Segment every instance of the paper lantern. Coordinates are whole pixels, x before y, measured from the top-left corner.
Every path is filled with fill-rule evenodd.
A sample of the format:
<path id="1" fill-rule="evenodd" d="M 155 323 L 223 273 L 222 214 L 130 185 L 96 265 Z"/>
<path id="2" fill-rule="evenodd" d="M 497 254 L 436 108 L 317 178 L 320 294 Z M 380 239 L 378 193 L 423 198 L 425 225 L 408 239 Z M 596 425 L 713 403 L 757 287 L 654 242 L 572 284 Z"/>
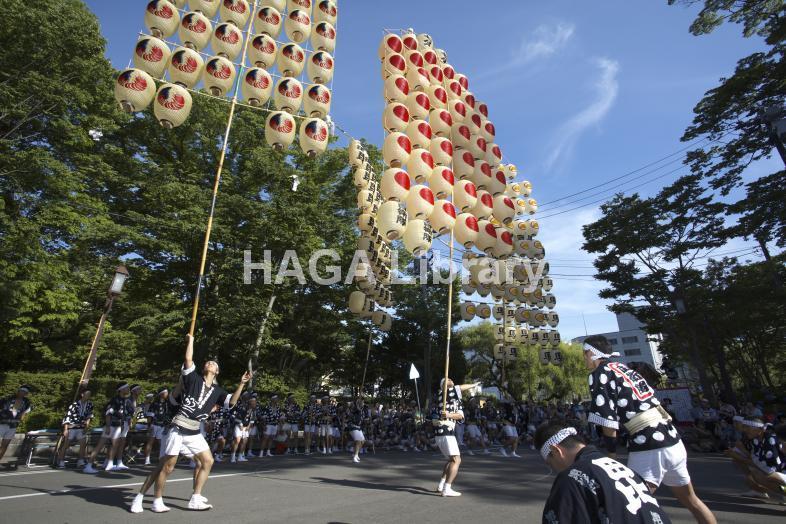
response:
<path id="1" fill-rule="evenodd" d="M 455 175 L 461 180 L 467 180 L 471 179 L 474 172 L 475 162 L 472 154 L 468 151 L 459 149 L 455 149 L 452 158 L 452 164 Z"/>
<path id="2" fill-rule="evenodd" d="M 512 236 L 509 231 L 508 231 L 503 228 L 497 228 L 497 235 L 495 244 L 492 250 L 493 254 L 496 258 L 505 259 L 513 253 L 513 241 Z"/>
<path id="3" fill-rule="evenodd" d="M 505 338 L 506 342 L 516 342 L 518 330 L 516 326 L 512 326 L 508 325 L 505 329 Z M 508 350 L 509 355 L 512 350 L 515 359 L 515 354 L 516 350 L 515 346 L 510 345 L 507 347 L 511 349 Z"/>
<path id="4" fill-rule="evenodd" d="M 551 290 L 552 289 L 554 284 L 553 280 L 549 277 L 543 277 L 542 280 L 542 284 L 543 290 L 547 292 Z"/>
<path id="5" fill-rule="evenodd" d="M 499 169 L 494 172 L 487 189 L 494 196 L 502 194 L 506 191 L 507 186 L 507 182 L 504 173 Z"/>
<path id="6" fill-rule="evenodd" d="M 168 69 L 170 77 L 173 82 L 190 88 L 195 86 L 199 82 L 204 66 L 204 62 L 200 54 L 191 49 L 183 47 L 178 47 L 174 52 L 171 57 Z"/>
<path id="7" fill-rule="evenodd" d="M 489 163 L 492 169 L 497 169 L 502 161 L 502 154 L 501 150 L 498 145 L 490 143 L 487 144 L 485 160 Z"/>
<path id="8" fill-rule="evenodd" d="M 546 294 L 545 294 L 543 298 L 544 298 L 545 306 L 549 309 L 553 309 L 556 305 L 556 298 L 553 294 L 549 293 L 548 293 Z"/>
<path id="9" fill-rule="evenodd" d="M 448 55 L 447 54 L 443 49 L 435 48 L 434 51 L 438 58 L 440 64 L 446 64 L 448 59 Z"/>
<path id="10" fill-rule="evenodd" d="M 476 100 L 473 94 L 472 93 L 465 90 L 464 94 L 463 95 L 463 100 L 467 106 L 469 108 L 473 110 L 475 109 Z"/>
<path id="11" fill-rule="evenodd" d="M 250 15 L 250 7 L 247 0 L 223 0 L 219 9 L 219 15 L 222 21 L 231 23 L 239 27 L 244 27 Z"/>
<path id="12" fill-rule="evenodd" d="M 416 219 L 414 220 L 409 220 L 403 238 L 405 249 L 416 257 L 420 256 L 430 249 L 433 235 L 432 234 L 431 226 L 424 220 Z"/>
<path id="13" fill-rule="evenodd" d="M 484 319 L 488 319 L 491 314 L 491 307 L 487 304 L 478 304 L 476 310 L 476 314 L 479 318 Z"/>
<path id="14" fill-rule="evenodd" d="M 503 341 L 505 337 L 505 330 L 504 325 L 496 324 L 493 329 L 494 335 L 495 340 L 499 341 Z M 500 347 L 499 351 L 502 352 L 502 344 L 497 344 L 495 348 Z M 505 356 L 501 353 L 503 357 Z"/>
<path id="15" fill-rule="evenodd" d="M 217 55 L 225 57 L 231 60 L 235 60 L 243 49 L 243 32 L 236 26 L 227 22 L 217 26 L 211 39 L 211 45 L 214 51 Z"/>
<path id="16" fill-rule="evenodd" d="M 279 11 L 285 11 L 287 4 L 286 0 L 261 0 L 259 3 L 259 7 L 272 7 Z"/>
<path id="17" fill-rule="evenodd" d="M 484 160 L 486 155 L 486 142 L 481 136 L 477 135 L 473 135 L 469 143 L 469 150 L 473 155 L 476 160 Z"/>
<path id="18" fill-rule="evenodd" d="M 532 242 L 532 250 L 530 254 L 530 258 L 538 259 L 539 260 L 545 258 L 545 249 L 543 245 L 540 241 L 536 240 Z"/>
<path id="19" fill-rule="evenodd" d="M 218 10 L 221 0 L 190 0 L 189 3 L 191 10 L 201 12 L 210 19 L 214 17 Z"/>
<path id="20" fill-rule="evenodd" d="M 379 231 L 385 240 L 390 241 L 394 241 L 402 236 L 407 226 L 407 213 L 405 208 L 398 202 L 390 200 L 381 205 L 377 214 Z"/>
<path id="21" fill-rule="evenodd" d="M 432 137 L 432 129 L 428 122 L 424 120 L 411 120 L 406 127 L 405 133 L 409 138 L 413 148 L 413 150 L 422 149 L 429 150 Z"/>
<path id="22" fill-rule="evenodd" d="M 447 110 L 439 109 L 432 109 L 429 114 L 429 122 L 431 126 L 433 135 L 440 137 L 449 139 L 451 135 L 452 118 Z"/>
<path id="23" fill-rule="evenodd" d="M 442 67 L 442 70 L 445 77 L 449 80 L 453 80 L 455 77 L 455 71 L 453 67 L 449 64 L 445 63 Z"/>
<path id="24" fill-rule="evenodd" d="M 504 306 L 500 304 L 495 304 L 492 308 L 492 313 L 495 320 L 500 321 L 503 319 L 504 313 Z"/>
<path id="25" fill-rule="evenodd" d="M 495 126 L 489 121 L 484 121 L 480 129 L 480 133 L 483 138 L 489 143 L 491 143 L 495 140 L 496 134 Z"/>
<path id="26" fill-rule="evenodd" d="M 538 208 L 537 200 L 530 198 L 526 200 L 525 207 L 525 211 L 526 213 L 531 215 L 536 213 Z"/>
<path id="27" fill-rule="evenodd" d="M 393 103 L 387 104 L 383 112 L 383 128 L 389 132 L 403 132 L 407 129 L 410 119 L 409 111 L 405 105 L 394 101 Z"/>
<path id="28" fill-rule="evenodd" d="M 437 200 L 435 203 L 434 209 L 429 219 L 433 229 L 436 231 L 437 235 L 442 235 L 454 229 L 457 213 L 454 205 L 446 200 Z"/>
<path id="29" fill-rule="evenodd" d="M 473 182 L 478 190 L 482 189 L 486 190 L 491 184 L 491 180 L 493 176 L 491 168 L 488 163 L 483 160 L 476 160 L 471 178 Z"/>
<path id="30" fill-rule="evenodd" d="M 511 227 L 514 235 L 520 239 L 524 239 L 528 238 L 527 231 L 527 225 L 525 220 L 517 219 L 512 221 Z"/>
<path id="31" fill-rule="evenodd" d="M 156 94 L 156 86 L 152 77 L 144 71 L 137 69 L 128 69 L 120 73 L 116 80 L 114 88 L 115 97 L 122 110 L 130 113 L 144 110 L 153 100 Z"/>
<path id="32" fill-rule="evenodd" d="M 542 365 L 547 365 L 551 363 L 551 352 L 545 349 L 540 349 L 539 354 L 540 361 Z M 531 344 L 536 345 L 539 341 L 532 341 L 532 333 L 530 337 Z"/>
<path id="33" fill-rule="evenodd" d="M 508 180 L 515 180 L 517 177 L 517 167 L 513 164 L 506 164 L 499 166 L 504 172 Z"/>
<path id="34" fill-rule="evenodd" d="M 280 11 L 274 7 L 268 7 L 264 7 L 259 10 L 254 20 L 254 28 L 257 33 L 266 34 L 276 39 L 280 33 L 283 20 Z"/>
<path id="35" fill-rule="evenodd" d="M 355 139 L 350 141 L 348 151 L 349 155 L 350 163 L 353 167 L 358 167 L 364 164 L 368 160 L 368 156 L 362 146 L 361 142 Z"/>
<path id="36" fill-rule="evenodd" d="M 294 142 L 296 125 L 295 121 L 291 114 L 283 111 L 276 111 L 270 113 L 266 121 L 265 136 L 267 143 L 276 150 L 281 150 L 285 149 Z"/>
<path id="37" fill-rule="evenodd" d="M 520 193 L 521 189 L 521 185 L 518 183 L 508 183 L 506 187 L 505 194 L 511 198 L 514 199 L 518 197 Z"/>
<path id="38" fill-rule="evenodd" d="M 406 200 L 408 216 L 410 220 L 416 219 L 425 220 L 429 218 L 434 208 L 434 195 L 430 188 L 424 185 L 416 185 L 411 187 Z"/>
<path id="39" fill-rule="evenodd" d="M 488 284 L 478 284 L 477 288 L 477 292 L 481 297 L 485 297 L 489 295 L 491 291 L 491 286 Z M 490 313 L 490 308 L 489 311 Z"/>
<path id="40" fill-rule="evenodd" d="M 493 200 L 493 215 L 497 220 L 506 225 L 511 223 L 514 215 L 515 215 L 515 206 L 513 200 L 503 194 L 498 194 Z"/>
<path id="41" fill-rule="evenodd" d="M 395 53 L 386 54 L 382 63 L 382 75 L 384 81 L 391 75 L 406 75 L 407 71 L 405 58 L 401 54 Z M 408 83 L 410 79 L 407 77 Z M 412 89 L 412 85 L 410 85 L 410 89 Z"/>
<path id="42" fill-rule="evenodd" d="M 411 183 L 410 178 L 406 171 L 398 168 L 391 168 L 384 171 L 380 181 L 380 188 L 383 199 L 386 201 L 392 200 L 398 202 L 405 201 L 409 192 Z"/>
<path id="43" fill-rule="evenodd" d="M 405 77 L 399 74 L 395 74 L 388 76 L 384 83 L 384 97 L 387 103 L 397 102 L 400 103 L 406 103 L 407 97 L 409 93 L 409 85 Z"/>
<path id="44" fill-rule="evenodd" d="M 280 110 L 285 111 L 292 114 L 296 114 L 300 108 L 303 97 L 303 91 L 302 84 L 294 78 L 285 77 L 280 78 L 273 93 L 273 102 L 276 108 Z"/>
<path id="45" fill-rule="evenodd" d="M 377 226 L 377 222 L 375 217 L 368 213 L 363 213 L 358 216 L 358 227 L 362 234 L 369 235 L 376 235 Z"/>
<path id="46" fill-rule="evenodd" d="M 456 149 L 469 150 L 471 138 L 472 138 L 469 129 L 466 125 L 456 123 L 454 118 L 454 123 L 451 128 L 451 138 Z"/>
<path id="47" fill-rule="evenodd" d="M 448 101 L 448 109 L 452 118 L 454 124 L 464 124 L 466 117 L 467 113 L 467 109 L 465 104 L 461 100 L 453 99 Z"/>
<path id="48" fill-rule="evenodd" d="M 400 132 L 395 132 L 387 135 L 383 144 L 383 159 L 386 164 L 391 167 L 400 167 L 408 162 L 412 151 L 411 144 L 408 137 L 404 134 Z"/>
<path id="49" fill-rule="evenodd" d="M 429 76 L 431 85 L 444 86 L 444 75 L 440 66 L 438 65 L 431 65 L 426 68 Z"/>
<path id="50" fill-rule="evenodd" d="M 334 53 L 336 42 L 336 31 L 333 25 L 328 22 L 322 22 L 315 25 L 311 35 L 311 43 L 312 49 L 324 51 L 331 53 Z"/>
<path id="51" fill-rule="evenodd" d="M 434 193 L 437 199 L 442 199 L 448 198 L 452 195 L 455 182 L 455 178 L 453 173 L 447 166 L 436 166 L 432 171 L 432 172 L 428 179 L 429 186 Z"/>
<path id="52" fill-rule="evenodd" d="M 462 284 L 461 291 L 461 292 L 467 295 L 472 295 L 476 292 L 476 288 L 474 283 L 470 280 Z"/>
<path id="53" fill-rule="evenodd" d="M 428 95 L 431 107 L 438 109 L 447 109 L 447 96 L 445 90 L 441 86 L 435 85 L 431 85 L 427 87 L 426 91 Z"/>
<path id="54" fill-rule="evenodd" d="M 417 39 L 417 35 L 409 29 L 405 34 L 402 35 L 402 41 L 404 45 L 405 50 L 413 51 L 418 50 L 419 46 Z"/>
<path id="55" fill-rule="evenodd" d="M 518 286 L 511 284 L 506 284 L 505 291 L 504 300 L 511 302 L 518 302 L 520 299 Z"/>
<path id="56" fill-rule="evenodd" d="M 403 53 L 406 59 L 408 69 L 415 68 L 424 68 L 425 64 L 422 54 L 416 50 L 407 50 Z"/>
<path id="57" fill-rule="evenodd" d="M 288 12 L 291 12 L 295 10 L 303 10 L 310 15 L 312 7 L 312 0 L 286 0 L 286 7 Z"/>
<path id="58" fill-rule="evenodd" d="M 537 220 L 533 219 L 529 219 L 525 221 L 526 227 L 526 234 L 532 237 L 537 236 L 539 229 L 539 224 Z"/>
<path id="59" fill-rule="evenodd" d="M 156 95 L 153 105 L 155 115 L 161 125 L 168 129 L 180 126 L 187 118 L 190 113 L 192 105 L 192 99 L 190 93 L 182 86 L 175 84 L 164 84 L 159 89 Z"/>
<path id="60" fill-rule="evenodd" d="M 249 59 L 256 67 L 268 69 L 275 64 L 278 49 L 276 41 L 268 34 L 260 34 L 255 35 L 248 48 L 248 53 Z"/>
<path id="61" fill-rule="evenodd" d="M 337 20 L 337 6 L 335 1 L 331 0 L 322 0 L 315 4 L 313 12 L 313 18 L 316 23 L 324 22 L 328 22 L 335 25 Z"/>
<path id="62" fill-rule="evenodd" d="M 309 157 L 314 157 L 324 152 L 327 148 L 329 141 L 329 132 L 327 124 L 321 118 L 309 118 L 302 121 L 300 126 L 299 139 L 301 150 Z"/>
<path id="63" fill-rule="evenodd" d="M 427 150 L 419 149 L 411 152 L 410 156 L 406 163 L 407 169 L 413 180 L 418 184 L 425 183 L 432 174 L 434 167 L 434 162 L 430 153 Z"/>
<path id="64" fill-rule="evenodd" d="M 428 96 L 423 93 L 414 91 L 409 93 L 406 104 L 409 110 L 411 119 L 417 119 L 424 120 L 428 117 L 430 109 L 430 104 Z"/>
<path id="65" fill-rule="evenodd" d="M 319 51 L 312 54 L 307 64 L 307 73 L 311 81 L 318 84 L 325 84 L 330 82 L 333 78 L 334 64 L 333 57 L 327 51 Z"/>
<path id="66" fill-rule="evenodd" d="M 439 58 L 437 54 L 434 50 L 430 49 L 426 49 L 425 51 L 422 51 L 423 58 L 426 65 L 432 66 L 436 67 L 439 62 Z M 441 75 L 441 69 L 440 72 Z"/>
<path id="67" fill-rule="evenodd" d="M 464 123 L 470 128 L 472 135 L 476 135 L 480 136 L 480 132 L 482 124 L 482 116 L 476 111 L 470 111 Z"/>
<path id="68" fill-rule="evenodd" d="M 538 310 L 532 310 L 531 312 L 530 323 L 538 327 L 544 327 L 546 324 L 545 312 Z"/>
<path id="69" fill-rule="evenodd" d="M 475 205 L 477 201 L 477 195 L 475 187 L 469 180 L 459 180 L 454 186 L 453 197 L 454 195 L 454 203 L 461 213 L 469 212 Z"/>
<path id="70" fill-rule="evenodd" d="M 454 79 L 447 82 L 447 93 L 450 100 L 462 100 L 463 89 L 457 80 Z"/>
<path id="71" fill-rule="evenodd" d="M 552 311 L 550 311 L 546 313 L 546 319 L 547 323 L 550 327 L 555 328 L 558 326 L 559 322 L 559 316 L 556 312 Z"/>
<path id="72" fill-rule="evenodd" d="M 205 88 L 214 96 L 223 96 L 232 89 L 236 75 L 234 64 L 226 58 L 219 56 L 214 56 L 209 59 L 204 69 L 203 79 Z"/>
<path id="73" fill-rule="evenodd" d="M 519 256 L 528 257 L 531 247 L 532 241 L 525 239 L 517 238 L 514 242 L 514 250 L 515 254 Z"/>
<path id="74" fill-rule="evenodd" d="M 171 54 L 169 47 L 160 39 L 153 37 L 143 37 L 137 42 L 133 58 L 133 62 L 135 67 L 149 74 L 156 78 L 162 78 Z"/>
<path id="75" fill-rule="evenodd" d="M 563 361 L 562 352 L 558 349 L 554 349 L 551 351 L 551 355 L 552 361 L 553 363 L 558 366 L 562 365 Z"/>
<path id="76" fill-rule="evenodd" d="M 528 345 L 530 340 L 529 333 L 529 329 L 524 326 L 519 326 L 517 330 L 516 337 L 516 341 L 524 345 Z"/>
<path id="77" fill-rule="evenodd" d="M 144 21 L 153 36 L 157 38 L 171 37 L 177 31 L 180 20 L 180 16 L 176 6 L 168 0 L 153 0 L 148 3 L 145 13 Z"/>
<path id="78" fill-rule="evenodd" d="M 418 43 L 418 48 L 422 50 L 422 49 L 431 48 L 433 45 L 433 39 L 430 35 L 425 33 L 421 33 L 416 36 Z"/>
<path id="79" fill-rule="evenodd" d="M 406 77 L 410 87 L 411 91 L 424 92 L 426 87 L 430 86 L 430 79 L 428 73 L 425 68 L 408 67 L 406 71 Z"/>
<path id="80" fill-rule="evenodd" d="M 380 61 L 384 61 L 385 57 L 391 54 L 399 54 L 403 53 L 404 48 L 402 40 L 398 35 L 392 34 L 386 34 L 380 43 L 378 50 L 378 56 Z"/>
<path id="81" fill-rule="evenodd" d="M 465 248 L 468 249 L 472 248 L 477 238 L 479 230 L 477 219 L 469 213 L 464 212 L 458 215 L 453 229 L 455 240 Z"/>
<path id="82" fill-rule="evenodd" d="M 349 302 L 349 308 L 352 313 L 357 314 L 361 314 L 363 310 L 365 304 L 366 298 L 365 294 L 361 291 L 354 291 L 350 293 Z M 360 265 L 358 263 L 358 268 Z"/>
<path id="83" fill-rule="evenodd" d="M 447 138 L 438 136 L 431 139 L 429 146 L 429 152 L 430 152 L 435 164 L 439 166 L 446 166 L 450 165 L 452 161 L 453 149 L 452 142 Z"/>
<path id="84" fill-rule="evenodd" d="M 307 40 L 311 34 L 311 19 L 308 13 L 304 10 L 296 9 L 289 12 L 284 22 L 284 29 L 287 36 L 292 42 L 301 43 Z"/>
<path id="85" fill-rule="evenodd" d="M 474 242 L 477 248 L 488 255 L 492 255 L 495 244 L 496 246 L 497 235 L 496 230 L 493 224 L 486 220 L 481 220 L 477 222 L 479 230 L 477 240 Z"/>
<path id="86" fill-rule="evenodd" d="M 372 322 L 379 327 L 387 326 L 387 329 L 389 329 L 389 325 L 392 321 L 390 315 L 383 311 L 373 311 L 373 313 L 371 316 Z"/>
<path id="87" fill-rule="evenodd" d="M 477 190 L 477 202 L 470 212 L 479 220 L 487 220 L 492 215 L 493 209 L 493 198 L 486 190 Z"/>
<path id="88" fill-rule="evenodd" d="M 331 91 L 326 87 L 320 84 L 316 84 L 309 87 L 303 98 L 303 107 L 306 114 L 310 116 L 325 119 L 330 110 L 331 104 Z"/>
<path id="89" fill-rule="evenodd" d="M 281 46 L 279 49 L 277 59 L 277 66 L 282 75 L 286 77 L 296 77 L 300 75 L 305 64 L 305 53 L 301 47 L 295 43 L 292 43 Z"/>
<path id="90" fill-rule="evenodd" d="M 475 316 L 477 308 L 475 304 L 471 302 L 463 302 L 460 307 L 460 312 L 462 320 L 467 321 L 471 321 Z"/>
<path id="91" fill-rule="evenodd" d="M 244 98 L 250 105 L 257 107 L 264 105 L 270 97 L 272 91 L 273 83 L 272 77 L 266 70 L 259 68 L 251 68 L 245 73 L 243 81 L 241 84 L 241 91 Z"/>

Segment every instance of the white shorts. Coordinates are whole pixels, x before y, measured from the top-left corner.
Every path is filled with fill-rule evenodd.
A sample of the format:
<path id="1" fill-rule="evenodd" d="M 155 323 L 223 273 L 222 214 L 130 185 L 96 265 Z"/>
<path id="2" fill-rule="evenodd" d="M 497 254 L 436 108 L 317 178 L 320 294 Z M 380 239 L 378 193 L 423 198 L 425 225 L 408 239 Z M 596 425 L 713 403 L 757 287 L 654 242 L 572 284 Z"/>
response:
<path id="1" fill-rule="evenodd" d="M 473 424 L 468 424 L 466 430 L 469 438 L 475 439 L 479 439 L 481 438 L 481 434 L 480 430 L 477 425 Z"/>
<path id="2" fill-rule="evenodd" d="M 68 432 L 68 440 L 69 442 L 73 441 L 77 441 L 83 439 L 85 436 L 84 429 L 80 428 L 78 429 L 69 429 Z"/>
<path id="3" fill-rule="evenodd" d="M 365 441 L 365 437 L 362 431 L 358 430 L 352 430 L 350 433 L 352 438 L 354 442 L 361 441 Z"/>
<path id="4" fill-rule="evenodd" d="M 497 424 L 493 422 L 489 422 L 488 424 L 487 422 L 487 428 L 491 430 L 496 430 L 497 428 Z"/>
<path id="5" fill-rule="evenodd" d="M 180 429 L 176 427 L 172 427 L 169 431 L 161 447 L 162 455 L 171 456 L 176 456 L 182 454 L 188 456 L 192 456 L 210 449 L 204 437 L 201 433 L 194 435 L 184 435 L 180 433 Z"/>
<path id="6" fill-rule="evenodd" d="M 162 439 L 164 435 L 165 429 L 163 426 L 156 425 L 152 425 L 151 428 L 150 437 L 155 439 L 160 440 Z"/>
<path id="7" fill-rule="evenodd" d="M 662 483 L 668 486 L 685 486 L 691 482 L 687 467 L 687 453 L 684 445 L 681 441 L 669 447 L 629 453 L 627 466 L 642 477 L 648 483 L 658 486 Z"/>
<path id="8" fill-rule="evenodd" d="M 775 475 L 779 477 L 780 482 L 782 485 L 786 485 L 786 474 L 784 473 L 778 472 L 774 472 Z"/>
<path id="9" fill-rule="evenodd" d="M 341 434 L 340 430 L 336 427 L 332 427 L 332 433 L 333 437 L 337 438 L 341 438 Z"/>
<path id="10" fill-rule="evenodd" d="M 300 425 L 296 424 L 289 423 L 285 425 L 284 430 L 292 432 L 294 435 L 292 436 L 296 436 L 299 431 L 299 426 Z"/>
<path id="11" fill-rule="evenodd" d="M 505 425 L 503 428 L 504 435 L 511 438 L 517 438 L 518 436 L 517 428 L 514 426 L 509 425 Z"/>
<path id="12" fill-rule="evenodd" d="M 108 432 L 105 430 L 102 435 L 104 437 L 112 440 L 116 440 L 120 438 L 125 438 L 129 430 L 128 423 L 124 422 L 121 426 L 110 426 Z"/>
<path id="13" fill-rule="evenodd" d="M 450 435 L 446 436 L 436 436 L 436 443 L 445 458 L 449 458 L 452 456 L 459 456 L 460 454 L 458 443 L 455 436 Z"/>
<path id="14" fill-rule="evenodd" d="M 317 432 L 317 426 L 313 424 L 306 424 L 304 427 L 304 432 L 307 433 L 312 433 L 312 434 Z"/>
<path id="15" fill-rule="evenodd" d="M 8 440 L 13 439 L 16 433 L 16 428 L 12 428 L 5 424 L 0 424 L 0 439 L 4 440 Z"/>
<path id="16" fill-rule="evenodd" d="M 248 431 L 248 437 L 255 437 L 258 433 L 257 427 L 256 426 L 252 426 Z"/>
<path id="17" fill-rule="evenodd" d="M 276 435 L 278 431 L 278 426 L 276 425 L 267 424 L 265 428 L 265 430 L 264 435 L 267 436 L 272 437 Z"/>
<path id="18" fill-rule="evenodd" d="M 332 427 L 329 425 L 324 424 L 319 426 L 318 431 L 318 435 L 322 437 L 332 436 Z"/>
<path id="19" fill-rule="evenodd" d="M 241 439 L 248 438 L 249 436 L 249 430 L 243 428 L 242 426 L 238 425 L 234 426 L 234 437 L 237 439 Z"/>

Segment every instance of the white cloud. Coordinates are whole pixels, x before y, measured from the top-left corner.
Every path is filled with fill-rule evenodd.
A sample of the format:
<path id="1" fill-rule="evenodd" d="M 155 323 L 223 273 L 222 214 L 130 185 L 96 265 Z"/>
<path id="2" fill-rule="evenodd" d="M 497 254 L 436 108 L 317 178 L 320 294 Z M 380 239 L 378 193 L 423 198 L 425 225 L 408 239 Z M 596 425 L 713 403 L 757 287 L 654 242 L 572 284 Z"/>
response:
<path id="1" fill-rule="evenodd" d="M 619 88 L 617 77 L 619 70 L 619 62 L 606 58 L 597 58 L 595 63 L 601 73 L 595 84 L 596 98 L 591 104 L 569 119 L 558 128 L 556 137 L 552 144 L 550 153 L 545 162 L 546 169 L 551 169 L 559 159 L 569 155 L 578 139 L 585 130 L 601 122 L 609 112 L 617 97 Z"/>

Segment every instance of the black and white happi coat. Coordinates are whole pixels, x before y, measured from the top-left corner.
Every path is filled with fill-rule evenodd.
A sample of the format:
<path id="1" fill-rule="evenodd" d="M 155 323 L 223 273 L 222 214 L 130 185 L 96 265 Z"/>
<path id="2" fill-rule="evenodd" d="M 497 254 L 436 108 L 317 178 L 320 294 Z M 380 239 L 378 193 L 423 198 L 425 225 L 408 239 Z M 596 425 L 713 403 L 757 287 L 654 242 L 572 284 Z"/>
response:
<path id="1" fill-rule="evenodd" d="M 642 478 L 623 464 L 607 456 L 592 446 L 587 446 L 578 453 L 572 466 L 557 475 L 543 511 L 542 524 L 665 524 L 671 521 L 651 494 Z"/>
<path id="2" fill-rule="evenodd" d="M 71 429 L 81 429 L 85 427 L 86 421 L 92 418 L 94 406 L 92 401 L 88 400 L 87 401 L 77 400 L 70 405 L 62 422 L 63 425 L 67 424 Z"/>
<path id="3" fill-rule="evenodd" d="M 660 404 L 653 389 L 639 373 L 618 362 L 604 362 L 589 375 L 589 388 L 592 399 L 588 422 L 617 430 L 636 415 Z M 681 441 L 674 425 L 663 421 L 629 436 L 628 452 L 644 451 L 669 447 Z"/>
<path id="4" fill-rule="evenodd" d="M 214 381 L 211 387 L 207 385 L 203 376 L 195 371 L 195 364 L 182 371 L 182 392 L 177 414 L 186 418 L 197 421 L 206 421 L 213 409 L 217 405 L 228 409 L 231 398 L 229 394 Z M 199 434 L 200 430 L 190 430 L 182 427 L 178 430 L 184 435 L 194 435 Z"/>
<path id="5" fill-rule="evenodd" d="M 168 426 L 171 422 L 173 414 L 174 408 L 167 398 L 165 401 L 158 398 L 149 405 L 146 414 L 151 424 L 162 427 Z"/>
<path id="6" fill-rule="evenodd" d="M 15 408 L 16 400 L 16 396 L 11 396 L 0 400 L 0 424 L 7 425 L 12 428 L 18 427 L 22 417 L 32 410 L 32 406 L 28 398 L 24 397 L 22 399 L 21 408 L 17 409 Z"/>
<path id="7" fill-rule="evenodd" d="M 125 421 L 129 420 L 133 414 L 133 410 L 129 416 L 128 410 L 134 406 L 128 402 L 129 398 L 125 398 L 116 394 L 107 404 L 105 410 L 105 416 L 109 416 L 110 420 L 109 426 L 118 427 L 122 426 Z"/>
<path id="8" fill-rule="evenodd" d="M 434 398 L 438 399 L 438 416 L 441 417 L 443 411 L 450 413 L 461 413 L 463 417 L 463 411 L 462 396 L 460 386 L 455 386 L 447 389 L 447 409 L 445 409 L 444 397 L 444 393 L 442 389 L 439 389 L 435 394 Z M 448 436 L 456 434 L 454 429 L 450 429 L 446 426 L 438 425 L 436 431 L 437 436 Z"/>
<path id="9" fill-rule="evenodd" d="M 779 439 L 774 430 L 773 426 L 768 424 L 764 427 L 764 432 L 760 438 L 754 439 L 752 454 L 752 460 L 757 467 L 763 472 L 769 474 L 776 472 L 781 473 L 786 472 L 786 454 L 781 449 Z"/>

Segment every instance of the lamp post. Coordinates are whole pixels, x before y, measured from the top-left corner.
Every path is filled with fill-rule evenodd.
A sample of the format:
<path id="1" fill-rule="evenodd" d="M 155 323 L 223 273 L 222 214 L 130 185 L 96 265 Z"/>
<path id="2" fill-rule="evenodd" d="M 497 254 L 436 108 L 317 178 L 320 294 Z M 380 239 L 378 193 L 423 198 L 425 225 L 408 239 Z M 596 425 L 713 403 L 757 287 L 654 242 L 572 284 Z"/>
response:
<path id="1" fill-rule="evenodd" d="M 129 273 L 125 266 L 121 265 L 115 269 L 114 276 L 107 293 L 107 297 L 102 314 L 99 320 L 95 334 L 91 344 L 90 350 L 79 382 L 79 386 L 83 386 L 88 383 L 93 371 L 97 357 L 97 350 L 103 334 L 103 330 L 106 318 L 112 307 L 114 299 L 122 293 L 123 286 L 129 275 Z"/>

